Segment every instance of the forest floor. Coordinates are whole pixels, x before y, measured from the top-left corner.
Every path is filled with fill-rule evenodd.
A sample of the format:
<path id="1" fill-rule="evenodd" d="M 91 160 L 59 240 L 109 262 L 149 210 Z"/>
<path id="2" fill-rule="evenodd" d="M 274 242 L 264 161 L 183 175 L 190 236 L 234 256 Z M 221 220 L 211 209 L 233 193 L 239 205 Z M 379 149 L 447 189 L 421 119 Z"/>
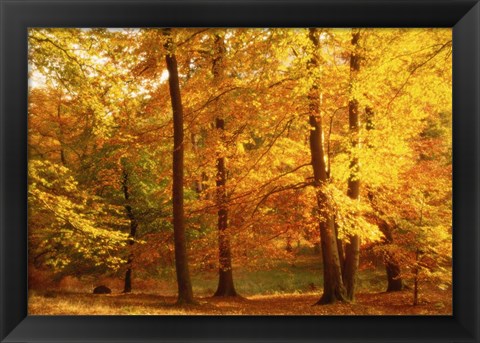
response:
<path id="1" fill-rule="evenodd" d="M 65 277 L 57 284 L 47 282 L 51 277 L 34 278 L 35 274 L 31 270 L 28 311 L 30 315 L 408 315 L 452 315 L 452 293 L 451 288 L 443 290 L 432 284 L 420 283 L 419 304 L 413 307 L 413 289 L 385 294 L 386 280 L 384 266 L 359 270 L 356 300 L 354 303 L 340 303 L 329 305 L 313 306 L 320 298 L 322 291 L 322 272 L 316 255 L 301 255 L 294 262 L 277 261 L 260 268 L 250 269 L 243 266 L 235 266 L 235 283 L 237 291 L 244 297 L 228 298 L 220 298 L 212 297 L 218 281 L 216 270 L 192 272 L 192 282 L 197 304 L 183 307 L 176 306 L 176 287 L 174 269 L 158 274 L 153 278 L 143 280 L 139 277 L 133 280 L 133 292 L 129 294 L 122 294 L 123 282 L 121 278 L 112 278 L 96 279 L 91 282 L 84 278 Z M 112 289 L 112 295 L 92 295 L 93 286 L 103 283 Z"/>
<path id="2" fill-rule="evenodd" d="M 320 297 L 320 293 L 265 295 L 257 296 L 229 298 L 201 297 L 196 298 L 197 304 L 182 307 L 175 305 L 176 297 L 141 293 L 101 295 L 67 292 L 31 292 L 29 299 L 29 315 L 56 315 L 452 315 L 451 291 L 442 291 L 433 287 L 429 287 L 420 298 L 420 305 L 412 306 L 412 290 L 389 293 L 358 293 L 355 303 L 338 303 L 330 305 L 312 306 Z"/>

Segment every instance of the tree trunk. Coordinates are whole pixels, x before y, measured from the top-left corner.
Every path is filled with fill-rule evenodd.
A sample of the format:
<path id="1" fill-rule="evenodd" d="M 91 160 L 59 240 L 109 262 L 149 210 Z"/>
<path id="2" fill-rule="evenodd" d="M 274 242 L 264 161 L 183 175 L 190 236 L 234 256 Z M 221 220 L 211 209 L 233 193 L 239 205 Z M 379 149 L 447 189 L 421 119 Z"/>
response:
<path id="1" fill-rule="evenodd" d="M 217 289 L 213 296 L 236 296 L 237 294 L 234 286 L 231 259 L 231 253 L 229 235 L 227 231 L 228 227 L 228 215 L 226 187 L 226 177 L 225 158 L 221 157 L 217 159 L 217 177 L 216 181 L 217 193 L 218 219 L 218 234 L 219 256 L 219 281 Z M 223 130 L 224 124 L 223 120 L 217 118 L 216 123 L 217 128 Z"/>
<path id="2" fill-rule="evenodd" d="M 346 292 L 342 280 L 342 275 L 336 242 L 336 238 L 334 234 L 334 226 L 333 219 L 330 215 L 326 220 L 322 220 L 319 225 L 320 229 L 322 251 L 324 274 L 323 272 L 324 280 L 323 293 L 320 299 L 316 304 L 331 304 L 340 301 L 347 301 Z M 323 197 L 323 194 L 319 194 L 317 198 L 319 205 L 325 207 L 323 204 L 327 199 Z"/>
<path id="3" fill-rule="evenodd" d="M 405 287 L 404 283 L 401 277 L 401 270 L 400 266 L 398 262 L 393 255 L 387 252 L 385 258 L 385 263 L 387 278 L 387 292 L 402 291 Z M 384 234 L 386 244 L 393 244 L 393 238 L 391 226 L 385 221 L 381 219 L 379 226 L 379 230 Z"/>
<path id="4" fill-rule="evenodd" d="M 61 120 L 61 110 L 62 102 L 61 97 L 59 97 L 58 102 L 57 110 L 57 114 L 59 129 L 59 133 L 60 153 L 60 159 L 63 166 L 67 165 L 66 157 L 64 147 L 64 139 L 63 126 Z"/>
<path id="5" fill-rule="evenodd" d="M 415 259 L 416 265 L 414 271 L 414 291 L 413 304 L 414 306 L 418 305 L 418 297 L 419 291 L 418 287 L 419 279 L 419 268 L 418 266 L 420 253 L 418 248 L 417 248 L 415 257 L 417 258 Z"/>
<path id="6" fill-rule="evenodd" d="M 130 222 L 130 229 L 129 240 L 128 242 L 131 248 L 132 248 L 136 234 L 138 223 L 134 215 L 133 210 L 130 204 L 130 194 L 128 185 L 129 179 L 128 173 L 125 166 L 123 168 L 123 175 L 122 186 L 124 195 L 125 203 L 125 208 L 128 218 Z M 132 275 L 132 266 L 134 258 L 133 252 L 131 250 L 127 262 L 127 270 L 125 276 L 124 288 L 123 293 L 130 293 L 132 289 L 131 277 Z"/>
<path id="7" fill-rule="evenodd" d="M 294 252 L 293 251 L 293 249 L 291 240 L 292 240 L 290 235 L 287 235 L 286 240 L 286 248 L 285 248 L 288 253 Z"/>
<path id="8" fill-rule="evenodd" d="M 387 276 L 387 292 L 402 291 L 405 287 L 405 286 L 401 277 L 400 276 L 401 272 L 399 264 L 395 261 L 389 256 L 388 255 L 388 259 L 385 263 Z"/>
<path id="9" fill-rule="evenodd" d="M 360 240 L 358 235 L 351 235 L 348 242 L 345 245 L 345 257 L 344 280 L 348 299 L 353 301 L 355 296 L 355 291 L 356 281 L 359 263 L 359 258 Z M 350 175 L 348 181 L 348 185 L 347 196 L 354 200 L 358 200 L 360 191 L 359 168 L 359 162 L 355 152 L 353 151 L 350 162 Z M 355 149 L 359 143 L 359 128 L 358 101 L 354 98 L 349 101 L 349 129 L 352 149 Z M 352 50 L 350 58 L 350 87 L 352 87 L 356 76 L 360 68 L 360 57 L 358 54 L 358 42 L 360 35 L 358 31 L 352 32 Z"/>
<path id="10" fill-rule="evenodd" d="M 345 254 L 342 240 L 338 238 L 338 224 L 337 226 L 336 218 L 334 217 L 335 237 L 336 237 L 338 254 L 339 256 L 340 263 L 342 274 L 343 277 L 343 273 L 345 266 Z"/>
<path id="11" fill-rule="evenodd" d="M 346 288 L 347 294 L 348 299 L 352 301 L 355 300 L 355 290 L 357 279 L 357 275 L 359 263 L 359 254 L 360 240 L 357 234 L 350 237 L 350 241 L 345 244 L 345 257 L 344 278 L 344 283 Z"/>
<path id="12" fill-rule="evenodd" d="M 175 260 L 178 289 L 178 304 L 194 303 L 192 287 L 190 279 L 184 222 L 183 190 L 184 176 L 184 143 L 183 120 L 183 110 L 180 91 L 176 56 L 172 50 L 173 47 L 170 29 L 165 29 L 163 33 L 167 35 L 167 40 L 165 47 L 167 51 L 166 56 L 166 63 L 169 74 L 169 87 L 173 117 L 174 144 L 173 149 L 173 184 L 172 188 L 173 210 L 174 243 L 175 247 Z"/>
<path id="13" fill-rule="evenodd" d="M 190 135 L 192 145 L 192 149 L 195 156 L 198 156 L 199 154 L 198 144 L 196 136 L 194 133 L 191 133 L 191 137 Z M 201 176 L 199 177 L 193 181 L 195 190 L 198 194 L 201 194 L 203 190 L 203 185 Z"/>
<path id="14" fill-rule="evenodd" d="M 218 214 L 218 223 L 217 221 L 218 233 L 219 263 L 219 280 L 217 289 L 213 296 L 236 296 L 237 294 L 234 286 L 233 277 L 230 242 L 228 228 L 228 201 L 226 187 L 226 165 L 224 156 L 221 155 L 217 157 L 216 166 L 217 171 L 216 178 L 216 186 Z M 223 61 L 225 48 L 223 39 L 220 35 L 215 35 L 214 54 L 212 69 L 214 86 L 218 86 L 221 81 L 223 69 Z M 224 140 L 225 122 L 220 112 L 220 107 L 217 103 L 216 108 L 216 114 L 215 127 L 219 132 L 223 145 Z"/>
<path id="15" fill-rule="evenodd" d="M 320 112 L 320 100 L 318 84 L 318 78 L 316 78 L 310 90 L 308 97 L 309 102 L 310 146 L 312 165 L 317 196 L 317 203 L 320 217 L 321 217 L 319 225 L 322 251 L 324 275 L 324 280 L 323 295 L 316 304 L 328 304 L 347 300 L 345 289 L 343 285 L 341 269 L 334 224 L 333 216 L 328 198 L 322 187 L 327 183 L 327 174 L 324 149 L 322 139 L 323 134 L 321 113 Z M 308 64 L 309 73 L 314 76 L 317 72 L 319 62 L 317 53 L 319 43 L 318 30 L 312 27 L 309 31 L 309 39 L 313 43 L 314 49 L 313 55 Z"/>

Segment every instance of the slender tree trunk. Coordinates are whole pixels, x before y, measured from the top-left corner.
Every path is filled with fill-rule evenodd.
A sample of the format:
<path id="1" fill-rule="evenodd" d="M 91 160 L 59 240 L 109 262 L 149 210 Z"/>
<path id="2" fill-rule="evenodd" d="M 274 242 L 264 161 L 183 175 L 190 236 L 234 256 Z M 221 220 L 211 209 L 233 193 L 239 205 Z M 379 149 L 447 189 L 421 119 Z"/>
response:
<path id="1" fill-rule="evenodd" d="M 420 251 L 417 247 L 415 258 L 416 257 L 415 261 L 417 265 L 415 266 L 414 273 L 414 287 L 413 306 L 418 305 L 418 298 L 419 290 L 418 286 L 419 280 L 419 269 L 418 265 L 419 261 Z"/>
<path id="2" fill-rule="evenodd" d="M 216 186 L 218 214 L 218 223 L 217 221 L 218 233 L 219 263 L 219 280 L 217 289 L 213 296 L 236 296 L 237 294 L 234 286 L 233 277 L 230 242 L 228 228 L 228 201 L 226 187 L 227 177 L 225 156 L 221 155 L 217 158 L 216 165 L 217 172 L 216 177 Z M 223 37 L 215 34 L 213 66 L 212 64 L 213 81 L 216 87 L 220 84 L 222 78 L 224 53 L 225 49 Z M 216 110 L 215 128 L 219 131 L 222 141 L 224 141 L 225 121 L 220 112 L 220 107 L 217 103 Z"/>
<path id="3" fill-rule="evenodd" d="M 358 235 L 350 235 L 349 240 L 345 245 L 345 265 L 343 277 L 347 293 L 348 299 L 353 301 L 355 296 L 355 291 L 357 275 L 359 263 L 359 258 L 360 240 Z M 354 200 L 358 200 L 360 191 L 359 166 L 359 162 L 355 150 L 352 154 L 350 162 L 350 175 L 348 181 L 348 185 L 347 196 Z M 352 149 L 355 149 L 359 143 L 359 126 L 358 101 L 354 98 L 349 101 L 349 129 Z M 350 58 L 350 86 L 352 87 L 355 80 L 355 76 L 360 69 L 360 57 L 358 54 L 358 41 L 361 34 L 357 31 L 352 31 L 352 50 Z"/>
<path id="4" fill-rule="evenodd" d="M 325 159 L 325 153 L 322 138 L 323 134 L 321 113 L 320 112 L 320 99 L 317 77 L 310 90 L 308 97 L 309 103 L 310 147 L 314 177 L 314 184 L 317 190 L 317 203 L 320 217 L 321 217 L 319 225 L 323 260 L 324 280 L 323 294 L 317 304 L 329 304 L 334 302 L 347 300 L 346 293 L 342 280 L 342 276 L 333 216 L 327 195 L 322 188 L 328 181 Z M 314 76 L 318 71 L 319 62 L 317 53 L 318 49 L 319 41 L 318 33 L 317 29 L 311 28 L 309 31 L 309 38 L 313 45 L 315 50 L 308 64 L 309 73 Z"/>
<path id="5" fill-rule="evenodd" d="M 336 220 L 336 218 L 334 218 L 335 234 L 335 235 L 337 242 L 337 247 L 340 263 L 342 274 L 343 277 L 343 273 L 345 266 L 345 254 L 342 240 L 338 238 L 338 226 Z"/>
<path id="6" fill-rule="evenodd" d="M 123 175 L 122 186 L 124 195 L 125 203 L 125 208 L 130 224 L 129 244 L 131 249 L 134 243 L 134 238 L 135 238 L 138 226 L 138 223 L 133 212 L 133 210 L 130 204 L 130 194 L 128 185 L 129 181 L 129 175 L 125 167 L 123 167 Z M 134 256 L 131 250 L 127 262 L 127 270 L 125 276 L 124 288 L 123 293 L 130 293 L 132 289 L 132 281 L 131 283 Z"/>
<path id="7" fill-rule="evenodd" d="M 366 128 L 367 132 L 374 129 L 375 128 L 373 120 L 374 120 L 374 113 L 372 108 L 368 106 L 366 108 L 365 106 L 366 122 Z"/>
<path id="8" fill-rule="evenodd" d="M 202 195 L 205 199 L 211 199 L 210 193 L 205 192 L 208 188 L 207 183 L 208 177 L 205 171 L 202 171 L 200 175 L 194 181 L 194 187 L 197 193 Z M 205 129 L 201 129 L 199 133 L 197 134 L 192 133 L 190 137 L 191 139 L 193 152 L 197 157 L 202 153 L 200 147 L 199 140 L 205 139 L 206 131 Z"/>
<path id="9" fill-rule="evenodd" d="M 197 139 L 195 134 L 193 133 L 191 133 L 191 137 L 190 135 L 192 145 L 192 149 L 195 156 L 198 156 L 199 152 Z M 194 180 L 194 186 L 195 190 L 199 195 L 203 190 L 203 185 L 202 180 L 200 175 L 198 178 Z"/>
<path id="10" fill-rule="evenodd" d="M 58 101 L 59 101 L 57 109 L 57 115 L 59 128 L 59 132 L 60 152 L 60 159 L 63 166 L 66 166 L 67 164 L 64 147 L 64 136 L 63 127 L 61 121 L 61 105 L 62 107 L 61 100 L 61 96 Z"/>
<path id="11" fill-rule="evenodd" d="M 169 74 L 169 87 L 173 117 L 174 136 L 173 157 L 173 184 L 172 188 L 173 208 L 174 241 L 175 249 L 175 260 L 178 289 L 178 304 L 194 303 L 192 287 L 190 278 L 188 260 L 184 222 L 183 190 L 184 178 L 184 143 L 183 120 L 183 110 L 181 98 L 176 57 L 173 51 L 173 47 L 170 29 L 165 29 L 163 33 L 167 35 L 167 43 L 164 45 L 167 51 L 166 56 L 166 63 Z"/>
<path id="12" fill-rule="evenodd" d="M 403 280 L 401 277 L 401 269 L 399 263 L 391 253 L 387 252 L 384 260 L 385 262 L 386 271 L 387 279 L 387 292 L 402 291 L 405 287 Z M 394 244 L 392 229 L 390 225 L 385 221 L 381 220 L 379 224 L 379 229 L 384 235 L 386 244 Z"/>
<path id="13" fill-rule="evenodd" d="M 289 254 L 290 253 L 293 251 L 292 243 L 291 240 L 292 240 L 290 235 L 287 235 L 286 240 L 286 250 Z"/>

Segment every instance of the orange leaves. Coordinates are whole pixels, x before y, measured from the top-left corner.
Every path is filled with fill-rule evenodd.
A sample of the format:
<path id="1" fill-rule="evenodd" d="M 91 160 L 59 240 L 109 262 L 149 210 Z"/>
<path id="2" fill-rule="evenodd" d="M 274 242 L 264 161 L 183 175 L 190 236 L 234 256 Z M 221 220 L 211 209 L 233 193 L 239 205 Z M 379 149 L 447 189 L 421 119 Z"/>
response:
<path id="1" fill-rule="evenodd" d="M 178 29 L 173 30 L 185 119 L 185 198 L 187 229 L 193 255 L 201 268 L 209 268 L 216 257 L 216 160 L 225 157 L 227 202 L 234 260 L 256 265 L 262 257 L 277 256 L 288 259 L 287 244 L 311 245 L 318 242 L 318 216 L 315 189 L 309 186 L 312 180 L 308 136 L 309 92 L 315 84 L 318 91 L 318 113 L 323 123 L 322 142 L 330 180 L 325 190 L 342 239 L 356 234 L 373 244 L 382 238 L 372 218 L 379 216 L 398 225 L 392 250 L 413 266 L 410 247 L 431 247 L 431 256 L 425 258 L 429 273 L 434 273 L 431 261 L 438 256 L 447 256 L 451 219 L 451 29 L 361 29 L 358 44 L 352 46 L 352 29 L 318 29 L 316 49 L 305 28 L 291 29 Z M 127 168 L 131 177 L 131 205 L 138 218 L 140 236 L 144 231 L 147 244 L 138 246 L 138 267 L 164 263 L 172 257 L 170 240 L 172 121 L 164 59 L 166 51 L 162 31 L 155 29 L 31 29 L 30 36 L 29 148 L 33 167 L 31 195 L 39 208 L 33 209 L 33 225 L 49 238 L 52 233 L 49 225 L 64 230 L 59 214 L 75 222 L 91 234 L 88 244 L 98 237 L 96 230 L 112 220 L 108 230 L 118 233 L 125 231 L 125 211 L 112 208 L 124 206 L 121 192 L 122 168 Z M 348 105 L 353 98 L 358 104 L 359 127 L 353 136 L 349 130 Z M 361 182 L 359 201 L 346 197 L 347 180 L 352 177 Z M 216 77 L 213 68 L 216 37 L 222 37 L 224 43 L 223 56 Z M 348 57 L 353 53 L 359 56 L 359 70 L 352 74 Z M 225 130 L 214 129 L 217 116 L 225 120 Z M 109 262 L 116 265 L 126 252 L 116 252 Z M 318 57 L 317 69 L 307 67 L 313 53 Z M 358 168 L 351 166 L 352 159 L 358 160 Z M 73 245 L 69 252 L 80 252 Z M 377 203 L 370 207 L 373 195 Z"/>

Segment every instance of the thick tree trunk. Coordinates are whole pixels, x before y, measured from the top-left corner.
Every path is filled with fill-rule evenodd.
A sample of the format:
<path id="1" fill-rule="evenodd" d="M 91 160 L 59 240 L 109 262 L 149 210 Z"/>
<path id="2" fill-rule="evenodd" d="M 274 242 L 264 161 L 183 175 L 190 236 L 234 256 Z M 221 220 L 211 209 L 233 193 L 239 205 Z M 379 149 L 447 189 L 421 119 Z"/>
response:
<path id="1" fill-rule="evenodd" d="M 130 204 L 130 194 L 128 185 L 129 179 L 128 173 L 124 166 L 123 172 L 123 176 L 122 185 L 124 195 L 125 203 L 125 208 L 130 224 L 129 244 L 131 248 L 134 243 L 134 239 L 136 235 L 138 224 Z M 133 253 L 131 250 L 127 262 L 127 270 L 125 276 L 124 288 L 123 293 L 130 293 L 132 289 L 132 284 L 131 280 L 132 274 L 132 268 L 134 257 Z"/>
<path id="2" fill-rule="evenodd" d="M 327 181 L 323 149 L 321 142 L 321 118 L 316 119 L 310 115 L 310 125 L 316 129 L 310 131 L 310 146 L 312 158 L 312 165 L 314 172 L 315 185 L 317 188 L 317 202 L 321 219 L 319 225 L 322 251 L 324 276 L 324 285 L 323 294 L 317 304 L 328 304 L 347 300 L 346 293 L 342 280 L 342 274 L 333 217 L 331 213 L 331 209 L 327 197 L 321 188 L 322 184 Z"/>
<path id="3" fill-rule="evenodd" d="M 342 280 L 342 276 L 341 269 L 336 242 L 336 238 L 334 232 L 334 226 L 333 219 L 331 216 L 320 222 L 320 231 L 324 271 L 323 275 L 324 279 L 323 293 L 320 299 L 316 304 L 331 304 L 340 301 L 347 301 L 346 292 Z M 319 206 L 325 207 L 323 202 L 328 201 L 320 192 L 317 199 Z"/>
<path id="4" fill-rule="evenodd" d="M 165 45 L 167 51 L 166 58 L 166 63 L 169 74 L 169 87 L 173 117 L 174 136 L 173 157 L 173 184 L 172 188 L 173 208 L 174 241 L 175 249 L 175 260 L 178 289 L 178 304 L 194 303 L 192 287 L 190 279 L 184 222 L 183 190 L 184 176 L 184 143 L 183 120 L 183 110 L 180 91 L 176 56 L 172 50 L 172 40 L 169 29 L 165 29 L 164 33 L 167 35 L 167 42 Z"/>
<path id="5" fill-rule="evenodd" d="M 359 258 L 360 240 L 358 235 L 351 235 L 348 242 L 345 245 L 345 265 L 343 277 L 347 293 L 348 299 L 353 301 L 355 296 L 355 291 L 357 275 L 359 263 Z M 348 182 L 348 187 L 347 194 L 351 199 L 358 200 L 360 191 L 359 168 L 359 162 L 355 152 L 351 155 L 350 166 L 350 174 Z M 349 129 L 352 149 L 355 149 L 359 143 L 359 125 L 358 102 L 355 98 L 349 101 Z M 358 31 L 352 33 L 352 50 L 350 58 L 350 85 L 352 88 L 356 73 L 360 70 L 360 57 L 357 52 L 358 50 L 358 42 L 360 35 Z"/>
<path id="6" fill-rule="evenodd" d="M 405 287 L 404 282 L 400 276 L 401 272 L 399 264 L 395 261 L 394 262 L 390 256 L 386 258 L 389 259 L 385 262 L 387 277 L 387 292 L 402 291 Z"/>
<path id="7" fill-rule="evenodd" d="M 309 103 L 310 147 L 314 177 L 314 184 L 317 189 L 317 203 L 320 217 L 321 217 L 319 225 L 322 251 L 324 275 L 324 285 L 323 294 L 317 304 L 328 304 L 347 300 L 345 289 L 343 285 L 341 269 L 334 223 L 333 217 L 328 198 L 322 188 L 327 182 L 327 174 L 324 148 L 322 140 L 323 133 L 320 109 L 320 100 L 318 84 L 318 79 L 316 77 L 308 96 Z M 315 50 L 308 64 L 309 73 L 313 76 L 318 72 L 318 59 L 317 52 L 319 43 L 319 39 L 317 29 L 311 28 L 309 31 L 309 38 L 313 45 Z"/>
<path id="8" fill-rule="evenodd" d="M 218 214 L 218 223 L 217 221 L 218 233 L 219 263 L 219 280 L 217 289 L 213 296 L 236 296 L 237 294 L 234 286 L 233 277 L 230 242 L 228 228 L 228 203 L 226 187 L 226 165 L 224 156 L 218 156 L 216 163 L 217 172 L 216 177 L 216 186 Z M 223 61 L 225 48 L 223 38 L 219 35 L 215 35 L 213 64 L 212 65 L 213 81 L 216 86 L 220 85 L 223 69 Z M 215 128 L 219 131 L 222 141 L 224 141 L 225 121 L 220 112 L 220 107 L 217 103 L 216 110 Z"/>

